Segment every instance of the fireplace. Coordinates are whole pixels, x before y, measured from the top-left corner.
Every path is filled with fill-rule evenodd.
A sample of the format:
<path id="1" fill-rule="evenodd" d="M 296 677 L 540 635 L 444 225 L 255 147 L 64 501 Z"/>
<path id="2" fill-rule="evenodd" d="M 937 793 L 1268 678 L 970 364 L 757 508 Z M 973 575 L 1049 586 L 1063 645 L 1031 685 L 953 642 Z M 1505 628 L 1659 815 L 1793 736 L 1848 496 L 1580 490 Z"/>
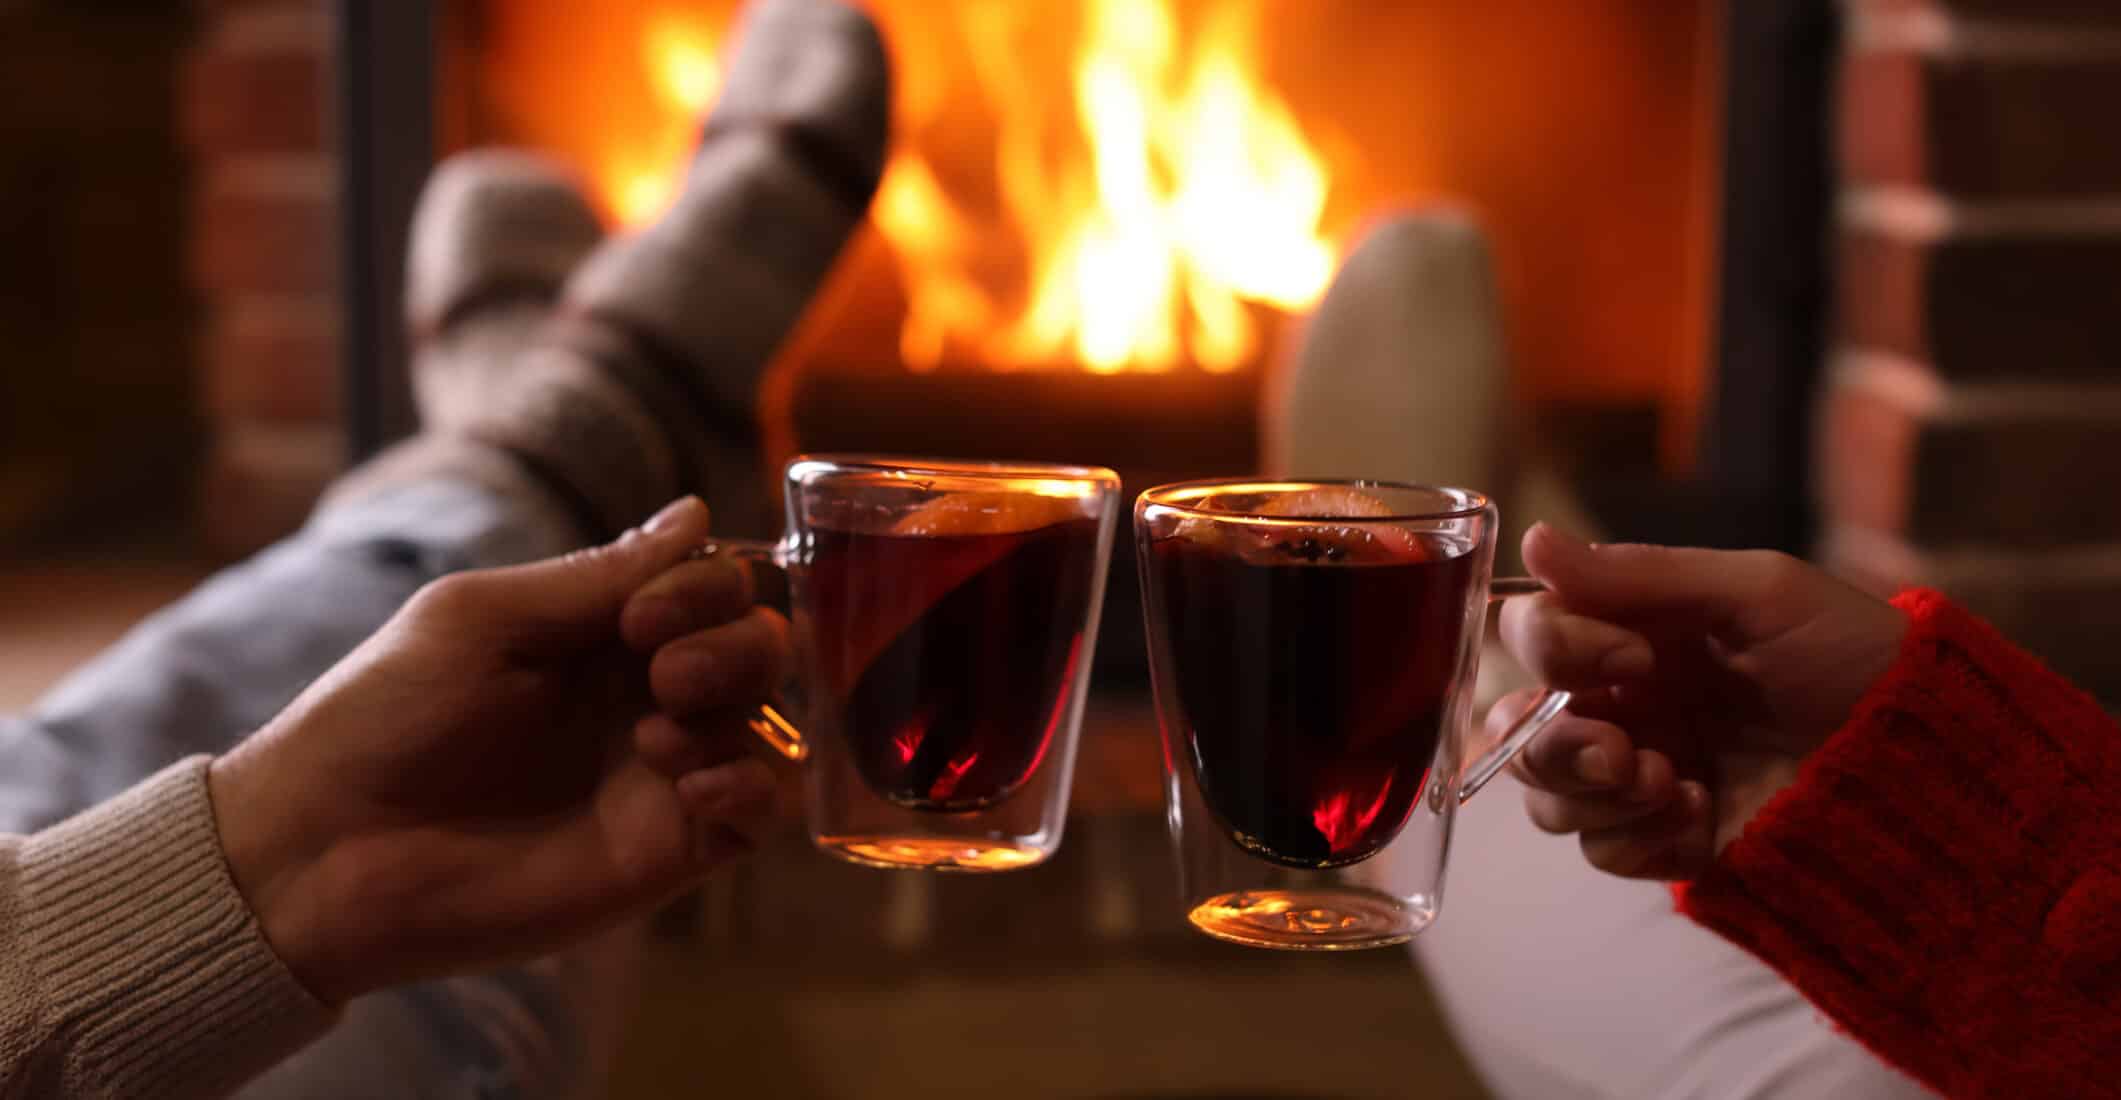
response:
<path id="1" fill-rule="evenodd" d="M 1444 201 L 1469 207 L 1493 241 L 1518 394 L 1531 401 L 1643 404 L 1662 413 L 1666 465 L 1684 467 L 1709 331 L 1717 158 L 1714 3 L 1608 6 L 1310 3 L 1299 0 L 1177 0 L 984 4 L 962 0 L 876 0 L 895 66 L 894 153 L 868 227 L 761 396 L 766 457 L 817 446 L 900 446 L 905 438 L 961 454 L 1025 436 L 1005 423 L 1018 387 L 1049 420 L 1081 412 L 1081 453 L 1018 455 L 1105 461 L 1155 474 L 1214 473 L 1254 466 L 1252 401 L 1349 247 L 1380 212 Z M 348 61 L 390 67 L 390 79 L 350 79 L 349 143 L 376 154 L 364 176 L 376 217 L 387 222 L 405 203 L 387 161 L 417 146 L 529 145 L 555 152 L 586 174 L 613 223 L 651 217 L 687 156 L 700 112 L 712 101 L 735 4 L 642 0 L 582 5 L 443 0 L 377 13 L 349 3 Z M 915 406 L 989 401 L 994 421 L 955 440 Z M 911 427 L 843 422 L 848 394 L 868 389 L 908 410 Z M 359 444 L 402 431 L 402 409 L 370 394 Z M 407 87 L 433 104 L 420 126 L 401 126 Z M 404 71 L 423 34 L 437 44 L 416 80 Z M 1179 436 L 1233 438 L 1189 455 Z M 365 270 L 387 298 L 389 256 Z M 1033 430 L 1037 445 L 1066 444 L 1070 430 Z"/>
<path id="2" fill-rule="evenodd" d="M 1533 3 L 1377 5 L 1264 0 L 1263 82 L 1333 166 L 1319 230 L 1343 252 L 1376 210 L 1443 199 L 1470 206 L 1494 241 L 1515 397 L 1538 412 L 1532 445 L 1584 456 L 1586 504 L 1615 533 L 1806 550 L 1811 517 L 1809 410 L 1825 342 L 1831 166 L 1827 143 L 1839 9 L 1828 0 L 1765 7 L 1702 1 L 1611 13 Z M 569 118 L 562 109 L 511 116 L 475 88 L 501 55 L 548 56 L 549 75 L 521 86 L 594 87 L 598 105 L 650 101 L 644 0 L 599 4 L 512 4 L 505 0 L 272 0 L 217 9 L 204 21 L 183 82 L 188 147 L 197 178 L 193 285 L 205 310 L 201 387 L 214 395 L 198 520 L 207 545 L 233 558 L 293 529 L 330 475 L 413 426 L 398 305 L 405 227 L 416 191 L 439 151 L 506 140 L 544 144 L 588 165 L 593 151 L 551 131 Z M 819 325 L 875 367 L 903 336 L 887 295 L 884 310 L 819 310 Z M 1262 309 L 1259 362 L 1249 371 L 1171 370 L 1217 391 L 1255 384 L 1283 359 L 1292 315 Z M 554 12 L 508 50 L 495 20 L 516 8 Z M 892 267 L 872 235 L 845 266 Z M 697 5 L 717 34 L 735 0 Z M 1216 5 L 1184 0 L 1173 7 L 1185 27 Z M 658 156 L 677 158 L 690 125 L 681 122 Z M 927 377 L 962 372 L 962 356 Z"/>
<path id="3" fill-rule="evenodd" d="M 1263 398 L 1345 255 L 1384 214 L 1441 205 L 1471 212 L 1494 252 L 1513 404 L 1643 410 L 1616 441 L 1634 460 L 1600 459 L 1658 482 L 1689 467 L 1712 312 L 1720 114 L 1715 0 L 1649 6 L 1390 4 L 1296 0 L 1036 0 L 871 0 L 894 65 L 893 150 L 870 218 L 759 391 L 752 496 L 714 502 L 723 528 L 740 535 L 773 532 L 771 473 L 792 453 L 830 449 L 1110 464 L 1132 493 L 1163 480 L 1258 472 Z M 409 427 L 393 301 L 400 261 L 383 225 L 403 225 L 424 149 L 530 145 L 572 163 L 615 228 L 649 219 L 667 199 L 715 94 L 738 3 L 641 0 L 587 4 L 438 0 L 429 4 L 340 4 L 341 101 L 348 145 L 348 404 L 357 455 Z M 1143 677 L 1132 565 L 1122 539 L 1099 656 L 1099 682 L 1119 686 Z M 1624 504 L 1645 516 L 1668 512 L 1637 495 Z"/>
<path id="4" fill-rule="evenodd" d="M 1599 7 L 1518 0 L 1481 7 L 1258 0 L 1058 0 L 1000 5 L 967 0 L 872 0 L 894 64 L 893 149 L 869 221 L 759 392 L 755 495 L 713 502 L 725 530 L 770 534 L 771 472 L 797 451 L 848 450 L 1099 463 L 1120 469 L 1130 493 L 1160 481 L 1260 469 L 1260 399 L 1349 250 L 1382 214 L 1443 203 L 1468 210 L 1489 237 L 1501 286 L 1514 397 L 1528 403 L 1626 404 L 1651 410 L 1662 438 L 1627 440 L 1651 464 L 1685 467 L 1708 330 L 1717 135 L 1713 2 Z M 637 0 L 586 5 L 443 0 L 418 15 L 347 4 L 349 138 L 377 155 L 347 168 L 350 185 L 376 181 L 374 223 L 403 218 L 402 156 L 423 137 L 386 124 L 424 96 L 435 147 L 528 146 L 552 152 L 579 170 L 613 226 L 651 219 L 669 195 L 714 96 L 738 4 Z M 1142 675 L 1131 561 L 1118 561 L 1098 673 L 1105 683 Z M 351 399 L 359 447 L 403 430 L 402 385 L 385 369 Z M 437 45 L 419 79 L 358 71 L 360 57 L 402 70 L 421 32 Z M 383 310 L 396 258 L 372 256 L 366 307 Z M 391 331 L 376 331 L 350 364 L 389 360 Z M 360 271 L 365 241 L 352 237 L 348 271 Z"/>
<path id="5" fill-rule="evenodd" d="M 1130 493 L 1161 480 L 1259 470 L 1261 401 L 1343 259 L 1383 214 L 1447 204 L 1475 218 L 1495 255 L 1512 400 L 1526 406 L 1644 409 L 1624 443 L 1653 478 L 1689 468 L 1712 316 L 1719 145 L 1718 4 L 1563 5 L 1517 0 L 1479 6 L 1266 0 L 871 1 L 894 64 L 893 149 L 870 219 L 759 392 L 756 493 L 739 508 L 715 501 L 725 529 L 765 535 L 775 523 L 764 487 L 783 459 L 802 450 L 859 450 L 1100 463 L 1120 469 Z M 508 145 L 547 149 L 580 170 L 613 226 L 650 219 L 669 195 L 715 92 L 738 3 L 648 0 L 579 4 L 441 0 L 412 6 L 341 5 L 348 151 L 352 225 L 402 223 L 418 149 Z M 349 235 L 351 408 L 358 452 L 407 427 L 389 302 L 398 259 L 370 233 Z M 1119 562 L 1099 674 L 1140 667 L 1130 563 Z M 413 97 L 432 105 L 418 126 L 400 127 Z"/>
<path id="6" fill-rule="evenodd" d="M 894 58 L 896 143 L 867 239 L 852 250 L 845 293 L 812 353 L 831 362 L 920 370 L 1072 368 L 1089 372 L 1257 372 L 1270 360 L 1278 321 L 1314 305 L 1361 221 L 1385 207 L 1442 198 L 1472 205 L 1495 235 L 1520 322 L 1512 333 L 1528 382 L 1543 393 L 1674 395 L 1691 390 L 1706 304 L 1714 138 L 1709 3 L 1660 5 L 1640 11 L 1564 10 L 1531 0 L 1486 5 L 1319 3 L 1296 0 L 1116 0 L 986 4 L 963 0 L 878 0 L 873 4 Z M 441 95 L 448 121 L 443 144 L 526 144 L 556 151 L 584 170 L 615 221 L 652 216 L 689 150 L 698 114 L 711 102 L 734 4 L 636 0 L 585 7 L 486 1 L 447 18 Z"/>

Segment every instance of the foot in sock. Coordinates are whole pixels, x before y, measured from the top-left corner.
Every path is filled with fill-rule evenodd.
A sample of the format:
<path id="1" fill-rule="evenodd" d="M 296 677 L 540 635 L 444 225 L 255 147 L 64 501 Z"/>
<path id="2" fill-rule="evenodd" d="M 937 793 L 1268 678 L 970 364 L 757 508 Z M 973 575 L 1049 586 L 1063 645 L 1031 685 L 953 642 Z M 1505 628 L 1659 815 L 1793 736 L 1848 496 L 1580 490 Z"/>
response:
<path id="1" fill-rule="evenodd" d="M 567 279 L 603 237 L 603 229 L 578 180 L 556 163 L 531 153 L 509 150 L 480 150 L 452 156 L 432 172 L 415 211 L 408 250 L 406 318 L 414 351 L 412 379 L 424 429 L 450 433 L 473 416 L 487 396 L 509 383 L 518 359 L 537 339 Z"/>
<path id="2" fill-rule="evenodd" d="M 450 156 L 430 174 L 414 213 L 408 246 L 406 317 L 412 352 L 411 378 L 422 430 L 345 476 L 326 495 L 323 506 L 330 507 L 390 486 L 442 475 L 475 482 L 538 513 L 552 530 L 580 529 L 578 516 L 514 458 L 470 438 L 483 407 L 520 377 L 521 362 L 550 323 L 562 287 L 578 265 L 603 238 L 603 229 L 579 181 L 556 162 L 524 151 L 479 150 Z"/>
<path id="3" fill-rule="evenodd" d="M 565 308 L 655 347 L 707 400 L 744 407 L 766 361 L 795 322 L 868 206 L 881 174 L 888 132 L 889 68 L 876 28 L 858 10 L 834 0 L 763 0 L 747 9 L 721 97 L 704 125 L 701 144 L 677 200 L 659 221 L 633 237 L 610 242 L 585 264 L 566 289 Z"/>
<path id="4" fill-rule="evenodd" d="M 598 246 L 566 282 L 554 322 L 524 344 L 518 324 L 489 330 L 453 313 L 450 303 L 486 303 L 494 318 L 536 320 L 536 296 L 517 293 L 558 269 L 555 251 L 508 242 L 504 233 L 458 244 L 511 257 L 490 261 L 483 252 L 463 262 L 491 277 L 460 278 L 446 256 L 431 259 L 436 294 L 414 297 L 414 327 L 433 330 L 417 364 L 423 418 L 444 443 L 415 444 L 411 449 L 460 448 L 464 440 L 502 456 L 539 483 L 588 540 L 605 540 L 678 495 L 697 492 L 715 503 L 714 470 L 746 459 L 753 448 L 753 394 L 772 355 L 791 330 L 867 208 L 881 172 L 888 129 L 889 67 L 876 27 L 859 10 L 838 0 L 758 0 L 745 13 L 719 103 L 704 125 L 700 147 L 670 208 L 653 225 Z M 497 228 L 526 223 L 496 213 L 481 222 Z M 414 243 L 415 275 L 429 253 Z M 517 312 L 503 309 L 510 298 L 531 303 Z"/>
<path id="5" fill-rule="evenodd" d="M 717 446 L 753 449 L 756 388 L 774 353 L 788 336 L 866 211 L 881 175 L 889 126 L 890 70 L 878 30 L 859 9 L 838 0 L 758 0 L 746 9 L 718 102 L 703 127 L 701 145 L 670 208 L 652 226 L 602 245 L 579 269 L 563 293 L 561 346 L 595 363 L 643 399 L 670 440 L 683 491 L 703 492 L 712 501 Z"/>

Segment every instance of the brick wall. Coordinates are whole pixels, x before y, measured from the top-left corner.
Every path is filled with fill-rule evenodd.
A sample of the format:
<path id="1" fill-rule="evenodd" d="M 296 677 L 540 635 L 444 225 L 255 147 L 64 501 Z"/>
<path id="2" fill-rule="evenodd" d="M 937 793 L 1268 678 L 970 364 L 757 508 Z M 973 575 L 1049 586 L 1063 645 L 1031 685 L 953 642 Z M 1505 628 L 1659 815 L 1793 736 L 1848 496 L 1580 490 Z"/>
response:
<path id="1" fill-rule="evenodd" d="M 1855 0 L 1842 79 L 1837 343 L 1821 411 L 1819 480 L 1827 564 L 1876 590 L 1925 582 L 1946 589 L 2104 698 L 2121 697 L 2121 509 L 2121 114 L 2121 6 L 2102 0 Z"/>
<path id="2" fill-rule="evenodd" d="M 340 394 L 334 165 L 329 132 L 329 14 L 323 0 L 205 0 L 198 4 L 201 25 L 180 93 L 183 128 L 194 166 L 190 278 L 205 306 L 204 330 L 199 353 L 211 443 L 198 501 L 202 535 L 213 549 L 228 556 L 250 551 L 293 529 L 344 458 Z"/>

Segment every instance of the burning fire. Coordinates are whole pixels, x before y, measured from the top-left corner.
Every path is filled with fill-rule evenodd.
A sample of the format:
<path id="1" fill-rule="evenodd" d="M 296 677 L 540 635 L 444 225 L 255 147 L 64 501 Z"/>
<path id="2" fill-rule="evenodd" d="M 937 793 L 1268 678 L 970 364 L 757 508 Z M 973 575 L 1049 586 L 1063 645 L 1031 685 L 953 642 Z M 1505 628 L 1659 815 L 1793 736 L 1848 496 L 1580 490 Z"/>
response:
<path id="1" fill-rule="evenodd" d="M 1256 306 L 1293 312 L 1315 305 L 1336 265 L 1338 249 L 1320 230 L 1329 184 L 1327 168 L 1287 105 L 1258 79 L 1255 0 L 1219 0 L 1183 34 L 1171 0 L 1093 0 L 1083 6 L 1080 32 L 1063 80 L 1042 84 L 1023 64 L 1027 43 L 1053 36 L 1053 14 L 1034 5 L 877 1 L 873 6 L 894 35 L 905 93 L 899 130 L 908 136 L 889 161 L 873 217 L 898 264 L 907 299 L 900 357 L 915 370 L 961 361 L 1003 368 L 1080 364 L 1095 372 L 1169 369 L 1185 364 L 1226 372 L 1257 361 L 1262 337 Z M 667 139 L 639 162 L 614 166 L 599 182 L 614 210 L 629 223 L 650 216 L 670 197 L 673 172 L 719 82 L 711 32 L 666 11 L 650 22 L 643 48 L 657 95 L 670 120 Z M 965 179 L 965 164 L 941 160 L 950 142 L 921 142 L 927 123 L 970 91 L 994 111 L 990 202 L 979 208 L 945 181 Z M 933 50 L 936 32 L 895 17 L 899 8 L 954 19 L 968 58 L 907 58 L 908 51 Z M 970 88 L 937 89 L 936 63 L 970 68 Z"/>
<path id="2" fill-rule="evenodd" d="M 711 105 L 722 83 L 716 32 L 675 12 L 665 11 L 654 16 L 647 25 L 642 47 L 644 68 L 649 77 L 658 117 L 653 133 L 643 134 L 637 143 L 617 150 L 600 172 L 598 182 L 614 215 L 625 224 L 638 224 L 658 214 L 675 195 L 677 182 L 698 135 L 700 119 Z"/>
<path id="3" fill-rule="evenodd" d="M 1027 256 L 1029 294 L 1012 310 L 981 273 L 982 245 L 993 233 L 951 201 L 923 149 L 903 148 L 889 166 L 876 207 L 876 222 L 897 253 L 908 287 L 909 313 L 901 334 L 901 355 L 910 366 L 929 369 L 956 354 L 1003 366 L 1079 362 L 1094 371 L 1163 370 L 1188 361 L 1211 370 L 1235 370 L 1256 356 L 1260 336 L 1246 301 L 1294 311 L 1315 304 L 1335 267 L 1335 247 L 1318 232 L 1329 186 L 1326 169 L 1285 104 L 1255 80 L 1251 5 L 1223 3 L 1182 51 L 1176 19 L 1167 0 L 1097 0 L 1089 5 L 1072 75 L 1073 112 L 1087 155 L 1053 170 L 1039 120 L 1050 112 L 1010 60 L 1021 55 L 1010 24 L 979 8 L 964 8 L 962 28 L 975 56 L 980 89 L 999 111 L 995 169 L 1005 221 Z"/>

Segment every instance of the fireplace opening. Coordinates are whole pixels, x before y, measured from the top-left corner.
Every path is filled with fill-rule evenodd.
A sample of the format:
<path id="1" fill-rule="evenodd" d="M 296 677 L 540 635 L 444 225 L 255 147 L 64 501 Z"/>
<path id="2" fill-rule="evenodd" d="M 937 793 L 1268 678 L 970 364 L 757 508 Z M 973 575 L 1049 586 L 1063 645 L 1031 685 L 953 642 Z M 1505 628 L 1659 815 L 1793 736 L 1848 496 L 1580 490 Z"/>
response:
<path id="1" fill-rule="evenodd" d="M 833 288 L 778 366 L 764 411 L 771 450 L 893 442 L 884 426 L 822 424 L 801 399 L 880 375 L 886 392 L 920 391 L 907 376 L 929 376 L 949 399 L 956 374 L 1021 374 L 1032 393 L 1082 390 L 1051 409 L 1184 409 L 1219 416 L 1230 390 L 1255 392 L 1367 223 L 1391 209 L 1447 202 L 1470 210 L 1493 242 L 1517 395 L 1532 402 L 1638 403 L 1662 413 L 1666 466 L 1683 469 L 1707 340 L 1717 146 L 1712 4 L 1561 5 L 1515 0 L 1477 6 L 1264 0 L 1110 0 L 992 4 L 966 0 L 874 0 L 895 68 L 894 149 L 868 227 L 849 251 Z M 615 223 L 649 218 L 667 197 L 717 89 L 737 4 L 636 0 L 580 5 L 485 1 L 446 9 L 440 111 L 443 146 L 503 144 L 546 148 L 580 168 Z M 1253 461 L 1249 452 L 1187 457 L 1166 447 L 1170 471 Z M 968 382 L 975 400 L 1006 385 Z M 1251 434 L 1249 410 L 1227 428 Z M 1017 456 L 1099 460 L 1090 453 Z"/>

